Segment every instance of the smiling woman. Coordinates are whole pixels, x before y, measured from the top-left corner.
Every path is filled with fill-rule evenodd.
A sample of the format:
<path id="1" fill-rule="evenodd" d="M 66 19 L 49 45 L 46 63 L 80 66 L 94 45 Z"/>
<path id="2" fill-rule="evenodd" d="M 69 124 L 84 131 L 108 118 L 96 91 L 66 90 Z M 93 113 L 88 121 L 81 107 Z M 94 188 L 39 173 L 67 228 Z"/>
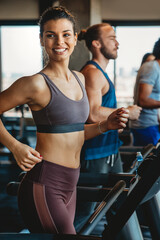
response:
<path id="1" fill-rule="evenodd" d="M 123 129 L 126 125 L 129 115 L 126 109 L 119 109 L 112 113 L 107 120 L 93 124 L 85 124 L 89 113 L 89 105 L 87 96 L 84 85 L 84 78 L 81 73 L 70 70 L 68 66 L 70 57 L 73 51 L 77 41 L 77 35 L 75 29 L 75 24 L 73 16 L 63 7 L 51 7 L 44 12 L 40 19 L 40 39 L 41 43 L 48 55 L 49 60 L 45 67 L 39 72 L 33 75 L 20 78 L 7 89 L 0 94 L 0 114 L 19 105 L 26 104 L 30 107 L 37 129 L 37 137 L 36 150 L 18 141 L 7 132 L 1 121 L 0 122 L 1 133 L 0 136 L 0 142 L 10 150 L 21 169 L 27 172 L 21 183 L 18 194 L 19 206 L 22 216 L 26 225 L 31 232 L 64 233 L 74 234 L 75 230 L 73 224 L 76 200 L 76 185 L 78 180 L 80 167 L 80 152 L 85 139 L 89 139 L 109 130 L 114 129 Z"/>
<path id="2" fill-rule="evenodd" d="M 54 58 L 58 60 L 60 58 L 56 58 L 60 56 L 69 57 L 73 51 L 77 41 L 77 34 L 73 32 L 73 27 L 70 21 L 65 19 L 60 19 L 58 20 L 49 20 L 46 25 L 45 23 L 43 28 L 44 30 L 43 36 L 41 36 L 41 45 L 45 47 L 46 51 L 49 56 Z"/>

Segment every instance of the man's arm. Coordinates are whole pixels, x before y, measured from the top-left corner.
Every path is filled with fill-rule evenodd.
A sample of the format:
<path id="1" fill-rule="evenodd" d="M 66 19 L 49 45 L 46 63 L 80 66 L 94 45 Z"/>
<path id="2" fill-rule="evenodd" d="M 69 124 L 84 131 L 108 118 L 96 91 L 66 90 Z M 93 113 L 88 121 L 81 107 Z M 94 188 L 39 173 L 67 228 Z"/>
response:
<path id="1" fill-rule="evenodd" d="M 104 107 L 101 106 L 102 102 L 102 97 L 109 89 L 109 84 L 106 80 L 106 79 L 101 72 L 97 69 L 93 67 L 88 67 L 87 69 L 82 71 L 85 77 L 85 80 L 86 84 L 85 84 L 88 97 L 90 106 L 90 112 L 88 120 L 89 123 L 92 123 L 101 121 L 106 120 L 111 113 L 117 109 Z"/>
<path id="2" fill-rule="evenodd" d="M 146 83 L 141 83 L 139 86 L 138 101 L 139 105 L 144 108 L 152 108 L 150 109 L 159 108 L 160 106 L 160 101 L 155 100 L 151 98 L 149 98 L 150 95 L 152 91 L 153 87 L 153 86 Z"/>
<path id="3" fill-rule="evenodd" d="M 104 76 L 99 70 L 93 67 L 88 67 L 81 72 L 85 75 L 86 89 L 89 101 L 90 107 L 90 112 L 88 120 L 89 123 L 92 123 L 102 121 L 107 119 L 110 114 L 116 110 L 115 108 L 101 107 L 102 101 L 102 96 L 108 92 L 109 88 L 109 84 L 105 77 Z M 136 105 L 132 105 L 134 106 L 130 106 L 127 108 L 129 111 L 129 119 L 134 120 L 138 119 L 139 116 L 142 108 Z"/>

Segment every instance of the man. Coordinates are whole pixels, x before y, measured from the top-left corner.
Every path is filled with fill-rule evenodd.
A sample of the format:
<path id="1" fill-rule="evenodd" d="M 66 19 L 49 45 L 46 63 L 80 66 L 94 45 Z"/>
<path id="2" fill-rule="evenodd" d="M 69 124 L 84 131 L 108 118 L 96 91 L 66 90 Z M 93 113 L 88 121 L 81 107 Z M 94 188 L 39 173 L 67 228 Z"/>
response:
<path id="1" fill-rule="evenodd" d="M 153 55 L 155 56 L 155 60 L 153 61 L 148 62 L 144 63 L 138 72 L 138 73 L 135 86 L 134 95 L 134 102 L 140 106 L 142 107 L 142 111 L 140 115 L 139 119 L 132 121 L 131 122 L 130 126 L 132 129 L 134 140 L 134 145 L 144 146 L 150 143 L 156 145 L 156 144 L 160 138 L 159 124 L 158 113 L 158 108 L 160 108 L 160 37 L 159 39 L 155 44 L 153 50 Z"/>
<path id="2" fill-rule="evenodd" d="M 116 39 L 116 36 L 113 28 L 109 24 L 103 23 L 101 24 L 97 24 L 90 27 L 86 30 L 82 30 L 78 38 L 80 40 L 84 39 L 89 50 L 92 54 L 92 60 L 90 61 L 83 67 L 82 72 L 84 74 L 86 82 L 86 89 L 90 105 L 90 114 L 88 119 L 88 123 L 98 122 L 100 123 L 110 115 L 117 107 L 117 103 L 115 93 L 115 89 L 113 84 L 105 71 L 110 59 L 117 59 L 117 52 L 119 44 Z M 106 173 L 111 172 L 117 173 L 123 171 L 119 152 L 118 151 L 121 144 L 118 135 L 118 131 L 110 131 L 107 134 L 103 134 L 91 140 L 86 141 L 83 148 L 81 159 L 81 171 L 90 172 Z M 138 119 L 141 109 L 141 107 L 134 105 L 128 107 L 130 119 Z M 87 214 L 87 208 L 85 208 L 86 215 L 91 213 L 89 209 Z M 79 206 L 77 209 L 77 217 L 79 214 Z M 82 218 L 80 220 L 82 223 Z"/>
<path id="3" fill-rule="evenodd" d="M 115 93 L 115 89 L 113 84 L 105 71 L 110 59 L 117 59 L 117 52 L 119 44 L 116 39 L 116 36 L 113 28 L 108 24 L 103 23 L 94 25 L 88 28 L 86 32 L 83 31 L 83 38 L 85 39 L 88 48 L 92 54 L 92 60 L 90 61 L 83 67 L 82 72 L 84 74 L 86 81 L 86 88 L 89 100 L 90 106 L 90 114 L 88 119 L 88 123 L 100 122 L 107 118 L 117 107 L 117 103 Z M 112 171 L 114 165 L 114 172 L 122 171 L 120 161 L 118 161 L 119 156 L 118 151 L 120 144 L 117 131 L 110 131 L 108 134 L 104 134 L 100 137 L 95 138 L 86 142 L 84 147 L 85 149 L 85 161 L 89 160 L 89 165 L 93 164 L 93 162 L 96 162 L 103 172 Z M 141 107 L 134 105 L 128 107 L 129 111 L 130 119 L 134 120 L 138 119 L 141 109 Z M 92 169 L 101 170 L 94 166 Z M 107 163 L 109 164 L 102 164 L 102 162 Z M 80 34 L 79 37 L 80 38 L 82 34 Z"/>

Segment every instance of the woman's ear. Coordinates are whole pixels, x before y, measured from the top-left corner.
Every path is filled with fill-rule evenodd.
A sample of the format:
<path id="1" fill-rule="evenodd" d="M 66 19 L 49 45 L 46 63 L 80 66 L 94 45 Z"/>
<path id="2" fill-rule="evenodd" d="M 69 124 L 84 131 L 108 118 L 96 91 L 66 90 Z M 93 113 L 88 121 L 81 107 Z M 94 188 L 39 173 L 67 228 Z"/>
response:
<path id="1" fill-rule="evenodd" d="M 75 47 L 77 44 L 78 34 L 76 32 L 75 35 Z"/>
<path id="2" fill-rule="evenodd" d="M 92 46 L 96 48 L 100 48 L 101 46 L 100 42 L 97 40 L 93 40 L 92 42 Z"/>

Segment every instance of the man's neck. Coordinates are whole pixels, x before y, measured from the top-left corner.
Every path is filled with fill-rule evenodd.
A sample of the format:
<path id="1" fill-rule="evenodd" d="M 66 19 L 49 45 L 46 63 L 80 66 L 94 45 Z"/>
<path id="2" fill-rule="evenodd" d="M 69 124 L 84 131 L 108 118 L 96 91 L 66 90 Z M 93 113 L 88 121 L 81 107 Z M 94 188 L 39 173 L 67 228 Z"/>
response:
<path id="1" fill-rule="evenodd" d="M 93 56 L 92 60 L 96 62 L 96 64 L 97 62 L 99 66 L 105 71 L 107 66 L 109 62 L 109 59 L 107 59 L 103 57 L 99 56 L 101 57 L 95 57 Z"/>

